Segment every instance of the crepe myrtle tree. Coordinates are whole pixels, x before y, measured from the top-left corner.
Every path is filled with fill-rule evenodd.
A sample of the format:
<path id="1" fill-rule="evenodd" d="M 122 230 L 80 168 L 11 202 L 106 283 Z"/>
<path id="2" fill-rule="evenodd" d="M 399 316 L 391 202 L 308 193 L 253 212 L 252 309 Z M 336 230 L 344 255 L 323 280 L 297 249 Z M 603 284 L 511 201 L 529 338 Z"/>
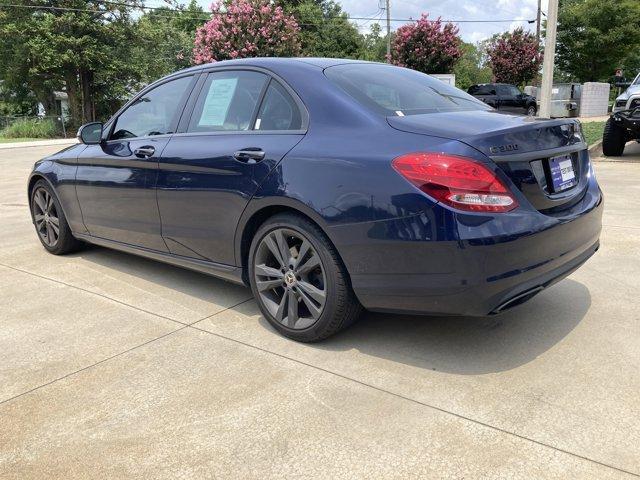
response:
<path id="1" fill-rule="evenodd" d="M 266 0 L 233 0 L 226 2 L 216 2 L 211 5 L 212 18 L 196 31 L 193 53 L 193 64 L 199 64 L 230 59 L 261 56 L 295 56 L 301 53 L 301 45 L 299 35 L 300 29 L 293 15 L 287 15 L 281 7 L 273 4 Z"/>
<path id="2" fill-rule="evenodd" d="M 538 73 L 542 59 L 542 55 L 536 36 L 529 32 L 525 32 L 522 28 L 518 28 L 513 31 L 494 36 L 489 43 L 487 50 L 490 65 L 496 82 L 522 85 L 534 78 Z"/>
<path id="3" fill-rule="evenodd" d="M 458 34 L 459 30 L 456 26 L 450 23 L 443 24 L 440 18 L 432 21 L 428 19 L 428 15 L 423 13 L 420 19 L 413 23 L 399 27 L 392 41 L 390 62 L 396 65 L 406 67 L 426 73 L 450 73 L 455 65 L 462 55 L 462 41 Z"/>

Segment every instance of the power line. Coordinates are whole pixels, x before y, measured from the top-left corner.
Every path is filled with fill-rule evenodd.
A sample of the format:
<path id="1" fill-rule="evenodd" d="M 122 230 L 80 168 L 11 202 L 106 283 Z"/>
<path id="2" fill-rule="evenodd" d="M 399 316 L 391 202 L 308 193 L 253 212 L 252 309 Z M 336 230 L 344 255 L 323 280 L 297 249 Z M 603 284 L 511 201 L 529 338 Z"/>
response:
<path id="1" fill-rule="evenodd" d="M 208 20 L 214 15 L 225 15 L 225 12 L 203 12 L 202 15 L 195 16 L 182 9 L 174 9 L 166 7 L 154 7 L 140 6 L 119 2 L 104 1 L 101 3 L 117 6 L 121 6 L 134 9 L 158 11 L 163 12 L 172 12 L 182 14 L 182 18 L 197 19 Z M 113 12 L 106 10 L 88 9 L 42 5 L 32 5 L 2 4 L 0 8 L 22 8 L 36 10 L 66 11 L 104 14 Z M 501 23 L 524 22 L 533 22 L 536 20 L 516 19 L 489 19 L 464 20 L 442 19 L 440 20 L 445 23 Z M 347 14 L 346 18 L 341 16 L 323 16 L 322 20 L 342 19 L 351 20 L 365 20 L 378 23 L 381 21 L 369 17 L 349 16 Z M 418 20 L 410 17 L 408 18 L 390 18 L 389 22 L 414 22 Z M 163 15 L 157 13 L 154 15 L 162 17 L 173 18 L 174 14 Z M 318 25 L 318 23 L 297 23 L 300 25 Z"/>

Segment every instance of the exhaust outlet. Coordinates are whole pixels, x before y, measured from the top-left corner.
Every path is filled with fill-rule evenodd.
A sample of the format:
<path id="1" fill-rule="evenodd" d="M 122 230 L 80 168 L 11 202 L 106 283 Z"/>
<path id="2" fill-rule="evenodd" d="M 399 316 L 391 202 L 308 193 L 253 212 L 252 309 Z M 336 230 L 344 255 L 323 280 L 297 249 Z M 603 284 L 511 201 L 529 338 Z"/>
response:
<path id="1" fill-rule="evenodd" d="M 509 299 L 501 304 L 492 311 L 491 314 L 496 314 L 504 312 L 504 311 L 521 304 L 527 301 L 544 289 L 544 286 L 538 286 L 533 288 L 519 294 Z"/>

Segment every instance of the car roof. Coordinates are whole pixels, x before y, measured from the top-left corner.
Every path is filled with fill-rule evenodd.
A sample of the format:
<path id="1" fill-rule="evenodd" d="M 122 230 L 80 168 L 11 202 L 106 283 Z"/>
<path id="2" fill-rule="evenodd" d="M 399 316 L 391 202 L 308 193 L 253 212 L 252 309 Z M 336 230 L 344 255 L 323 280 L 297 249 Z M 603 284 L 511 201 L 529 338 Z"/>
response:
<path id="1" fill-rule="evenodd" d="M 513 84 L 503 83 L 495 83 L 491 82 L 489 83 L 485 83 L 475 84 L 471 86 L 477 86 L 494 85 L 501 85 L 514 86 Z"/>
<path id="2" fill-rule="evenodd" d="M 281 66 L 298 66 L 302 68 L 318 68 L 322 69 L 337 65 L 354 63 L 377 63 L 359 60 L 333 58 L 311 57 L 254 57 L 252 58 L 246 58 L 221 61 L 198 65 L 175 72 L 171 75 L 182 73 L 193 72 L 213 67 L 240 66 L 252 66 L 261 67 L 269 69 L 276 69 Z"/>

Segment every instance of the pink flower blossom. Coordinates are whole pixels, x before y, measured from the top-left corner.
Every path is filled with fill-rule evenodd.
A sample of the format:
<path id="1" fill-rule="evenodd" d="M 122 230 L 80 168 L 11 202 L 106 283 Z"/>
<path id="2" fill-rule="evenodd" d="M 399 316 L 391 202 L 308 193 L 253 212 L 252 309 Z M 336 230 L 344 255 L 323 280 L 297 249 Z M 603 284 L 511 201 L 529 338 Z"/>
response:
<path id="1" fill-rule="evenodd" d="M 301 54 L 301 44 L 299 36 L 300 29 L 294 17 L 286 14 L 281 7 L 274 5 L 267 0 L 231 0 L 227 3 L 222 1 L 211 4 L 212 18 L 196 31 L 193 53 L 193 64 L 200 64 L 234 58 L 241 58 L 251 56 L 295 56 Z"/>
<path id="2" fill-rule="evenodd" d="M 393 41 L 391 51 L 391 62 L 396 65 L 410 68 L 427 73 L 449 73 L 462 55 L 461 45 L 462 41 L 458 35 L 458 28 L 451 23 L 443 24 L 440 18 L 434 21 L 429 20 L 427 14 L 422 14 L 420 19 L 414 23 L 405 25 L 399 28 Z"/>

